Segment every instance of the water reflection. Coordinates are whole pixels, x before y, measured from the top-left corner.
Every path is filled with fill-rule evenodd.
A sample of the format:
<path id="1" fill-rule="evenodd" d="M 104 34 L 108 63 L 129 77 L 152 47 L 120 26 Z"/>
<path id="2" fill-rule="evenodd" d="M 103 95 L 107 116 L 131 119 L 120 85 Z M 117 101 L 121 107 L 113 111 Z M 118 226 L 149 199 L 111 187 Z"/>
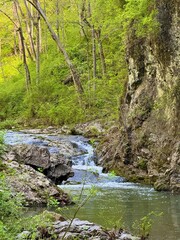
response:
<path id="1" fill-rule="evenodd" d="M 149 213 L 153 211 L 159 213 L 163 212 L 162 216 L 158 217 L 154 217 L 153 221 L 154 220 L 150 237 L 151 240 L 180 240 L 180 231 L 179 227 L 180 223 L 180 209 L 179 196 L 168 193 L 161 193 L 157 192 L 152 189 L 147 187 L 131 188 L 124 188 L 122 189 L 112 189 L 107 190 L 101 189 L 96 196 L 89 200 L 89 202 L 79 211 L 78 216 L 79 218 L 84 219 L 95 222 L 102 225 L 106 227 L 113 227 L 116 225 L 121 225 L 124 223 L 125 228 L 132 231 L 132 225 L 134 221 L 141 218 Z M 69 215 L 73 213 L 74 206 L 68 210 Z M 71 192 L 78 194 L 77 189 L 74 192 L 72 188 Z"/>

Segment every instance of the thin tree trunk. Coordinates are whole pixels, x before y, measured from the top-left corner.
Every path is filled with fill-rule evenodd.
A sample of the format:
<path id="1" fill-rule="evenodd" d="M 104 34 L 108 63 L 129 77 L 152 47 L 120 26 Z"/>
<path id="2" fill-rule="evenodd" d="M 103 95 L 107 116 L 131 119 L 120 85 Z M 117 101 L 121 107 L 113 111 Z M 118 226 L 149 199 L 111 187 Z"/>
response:
<path id="1" fill-rule="evenodd" d="M 17 55 L 18 55 L 18 49 L 20 51 L 19 47 L 18 46 L 17 37 L 17 33 L 18 35 L 16 25 L 14 25 L 14 54 Z M 14 18 L 16 18 L 15 15 L 15 7 L 13 2 L 13 14 Z M 19 36 L 18 37 L 19 39 Z"/>
<path id="2" fill-rule="evenodd" d="M 85 9 L 86 1 L 87 0 L 82 0 L 82 5 L 80 6 L 79 13 L 79 18 L 80 28 L 81 26 L 80 30 L 80 34 L 83 38 L 84 35 L 86 38 L 86 35 L 83 24 L 84 24 L 84 21 L 83 21 L 85 17 L 85 13 L 86 7 Z"/>
<path id="3" fill-rule="evenodd" d="M 19 32 L 17 32 L 17 29 L 13 30 L 17 33 L 18 39 L 18 45 L 17 49 L 19 50 L 19 55 L 21 59 L 22 57 L 22 48 L 20 36 Z M 13 13 L 15 20 L 14 19 L 15 26 L 17 26 L 19 22 L 17 19 L 17 15 L 16 10 L 15 2 L 13 2 Z"/>
<path id="4" fill-rule="evenodd" d="M 96 31 L 96 35 L 99 47 L 100 58 L 101 60 L 102 73 L 103 77 L 106 73 L 106 65 L 105 58 L 104 54 L 103 47 L 101 39 L 101 29 L 99 29 Z"/>
<path id="5" fill-rule="evenodd" d="M 28 91 L 30 89 L 31 81 L 30 73 L 27 62 L 26 57 L 26 53 L 24 39 L 21 23 L 18 12 L 18 4 L 17 0 L 15 0 L 14 3 L 16 16 L 17 16 L 19 27 L 17 30 L 19 33 L 20 38 L 20 42 L 22 50 L 22 54 L 24 67 L 26 76 L 26 87 Z"/>
<path id="6" fill-rule="evenodd" d="M 41 22 L 41 17 L 39 13 L 39 25 L 38 23 L 39 31 L 39 50 L 41 54 L 42 48 L 42 35 Z"/>
<path id="7" fill-rule="evenodd" d="M 36 61 L 36 84 L 38 84 L 40 80 L 40 59 L 41 43 L 41 30 L 40 19 L 40 15 L 38 11 L 36 14 L 36 19 L 32 16 L 32 12 L 30 10 L 26 1 L 27 0 L 24 0 L 24 3 L 31 23 L 31 20 L 34 27 L 35 25 L 36 31 L 36 51 L 35 48 L 34 42 L 32 38 L 31 31 L 32 28 L 30 26 L 30 36 L 29 34 L 31 41 L 31 45 L 33 49 L 34 54 Z"/>
<path id="8" fill-rule="evenodd" d="M 60 38 L 60 34 L 59 29 L 60 31 L 60 24 L 59 19 L 60 11 L 59 4 L 59 0 L 56 0 L 56 30 L 58 38 Z"/>
<path id="9" fill-rule="evenodd" d="M 92 49 L 92 54 L 93 70 L 93 78 L 96 78 L 97 74 L 97 63 L 96 46 L 96 31 L 94 27 L 95 26 L 91 24 L 87 19 L 85 15 L 85 10 L 83 11 L 82 12 L 82 17 L 81 15 L 83 22 L 84 23 L 91 29 Z M 91 6 L 89 1 L 88 0 L 87 11 L 87 17 L 90 18 L 91 16 Z M 85 0 L 84 3 L 85 5 Z M 85 7 L 84 4 L 83 6 Z M 94 88 L 95 90 L 95 85 Z"/>
<path id="10" fill-rule="evenodd" d="M 68 55 L 60 40 L 57 35 L 54 31 L 46 16 L 39 3 L 39 1 L 35 0 L 35 3 L 33 3 L 29 0 L 26 0 L 33 5 L 40 14 L 45 22 L 47 26 L 52 38 L 56 43 L 60 52 L 64 55 L 65 60 L 71 72 L 73 78 L 74 84 L 78 93 L 83 93 L 83 88 L 79 78 L 79 76 L 76 69 L 75 68 Z"/>
<path id="11" fill-rule="evenodd" d="M 18 50 L 17 37 L 17 33 L 15 25 L 14 27 L 14 54 L 17 55 L 18 55 Z"/>
<path id="12" fill-rule="evenodd" d="M 22 29 L 20 26 L 18 30 L 19 31 L 21 40 L 22 47 L 23 59 L 24 66 L 26 75 L 26 84 L 27 90 L 29 90 L 31 83 L 30 73 L 27 62 L 26 57 L 26 55 L 24 43 L 24 39 Z"/>
<path id="13" fill-rule="evenodd" d="M 2 47 L 1 38 L 0 41 L 0 66 L 3 80 L 5 80 L 5 76 L 4 71 L 2 59 Z"/>
<path id="14" fill-rule="evenodd" d="M 44 36 L 44 45 L 43 50 L 46 54 L 48 51 L 48 39 L 47 35 L 48 37 L 47 27 L 44 31 L 43 38 Z M 43 7 L 45 15 L 46 15 L 46 0 L 44 0 L 43 3 Z"/>
<path id="15" fill-rule="evenodd" d="M 30 17 L 31 15 L 30 27 L 31 31 L 32 39 L 34 38 L 34 17 L 33 8 L 31 4 L 30 6 L 30 15 L 31 13 Z M 25 0 L 25 1 L 26 1 L 27 0 Z"/>
<path id="16" fill-rule="evenodd" d="M 61 24 L 60 25 L 62 34 L 61 38 L 58 38 L 61 40 L 62 44 L 66 45 L 65 44 L 65 40 L 67 36 L 64 21 L 65 23 L 64 10 L 63 12 L 63 7 L 61 7 Z"/>
<path id="17" fill-rule="evenodd" d="M 25 41 L 24 40 L 25 49 L 26 49 L 29 56 L 32 61 L 34 60 L 34 59 L 30 50 Z"/>
<path id="18" fill-rule="evenodd" d="M 87 13 L 87 17 L 90 18 L 92 14 L 91 13 L 91 5 L 89 0 L 88 3 L 88 8 L 87 6 L 88 10 Z"/>
<path id="19" fill-rule="evenodd" d="M 93 78 L 96 78 L 97 70 L 97 65 L 96 50 L 96 42 L 95 33 L 94 24 L 92 27 L 92 48 L 93 62 Z"/>
<path id="20" fill-rule="evenodd" d="M 26 28 L 27 34 L 29 29 L 28 22 L 27 18 L 25 18 L 25 14 L 23 12 L 21 7 L 20 6 L 19 2 L 17 1 L 16 0 L 17 8 L 21 14 L 22 18 L 22 20 L 23 18 L 26 26 Z M 31 51 L 30 50 L 27 44 L 24 42 L 25 46 L 25 48 L 27 51 L 29 56 L 32 61 L 34 60 L 33 57 L 33 52 Z M 20 16 L 19 19 L 20 21 Z M 31 42 L 30 45 L 31 47 Z"/>
<path id="21" fill-rule="evenodd" d="M 26 0 L 24 0 L 24 5 L 25 5 L 28 16 L 29 19 L 26 21 L 27 30 L 29 38 L 30 45 L 32 56 L 33 54 L 34 58 L 36 58 L 36 54 L 33 38 L 33 26 L 32 21 L 33 23 L 33 17 L 29 8 L 27 4 Z"/>
<path id="22" fill-rule="evenodd" d="M 100 55 L 102 69 L 102 75 L 104 76 L 106 73 L 106 65 L 104 53 L 103 49 L 102 42 L 99 38 L 98 40 Z"/>
<path id="23" fill-rule="evenodd" d="M 38 84 L 40 80 L 40 15 L 38 11 L 37 14 L 37 20 L 36 27 L 37 31 L 36 42 L 36 75 L 37 73 L 36 78 L 36 83 Z"/>

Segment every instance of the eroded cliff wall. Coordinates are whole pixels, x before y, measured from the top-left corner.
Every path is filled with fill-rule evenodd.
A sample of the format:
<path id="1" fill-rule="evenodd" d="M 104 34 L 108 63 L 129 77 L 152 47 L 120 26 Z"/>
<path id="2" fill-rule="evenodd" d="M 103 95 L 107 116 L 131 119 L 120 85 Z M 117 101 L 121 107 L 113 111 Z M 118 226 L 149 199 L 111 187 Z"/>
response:
<path id="1" fill-rule="evenodd" d="M 179 0 L 162 0 L 157 2 L 158 10 L 158 20 L 160 24 L 160 30 L 157 37 L 153 36 L 149 38 L 134 38 L 129 44 L 127 50 L 127 59 L 129 67 L 129 77 L 124 101 L 120 110 L 120 129 L 113 129 L 110 133 L 102 150 L 101 161 L 106 169 L 116 169 L 120 174 L 125 176 L 132 180 L 141 180 L 155 183 L 155 189 L 164 190 L 180 191 L 180 20 L 180 4 Z"/>

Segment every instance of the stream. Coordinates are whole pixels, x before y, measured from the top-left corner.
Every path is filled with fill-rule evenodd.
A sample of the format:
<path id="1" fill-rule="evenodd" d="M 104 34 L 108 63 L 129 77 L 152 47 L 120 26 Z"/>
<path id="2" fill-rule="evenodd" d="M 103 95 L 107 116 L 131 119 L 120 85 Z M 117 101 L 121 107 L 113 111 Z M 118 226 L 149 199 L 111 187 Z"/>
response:
<path id="1" fill-rule="evenodd" d="M 5 136 L 5 143 L 12 145 L 20 144 L 22 143 L 48 147 L 50 153 L 59 152 L 58 143 L 71 143 L 74 148 L 78 150 L 75 155 L 70 156 L 73 164 L 74 176 L 63 182 L 60 188 L 74 196 L 79 196 L 83 187 L 85 190 L 82 194 L 87 195 L 86 190 L 91 189 L 93 185 L 98 189 L 97 194 L 91 198 L 79 211 L 77 217 L 81 219 L 91 221 L 106 227 L 123 226 L 131 232 L 133 223 L 151 212 L 162 213 L 160 217 L 154 217 L 150 234 L 150 240 L 180 240 L 180 206 L 179 195 L 172 194 L 168 192 L 157 192 L 152 187 L 128 182 L 123 178 L 115 175 L 111 173 L 107 174 L 102 173 L 102 167 L 95 165 L 94 161 L 96 157 L 93 148 L 89 143 L 88 139 L 81 136 L 43 134 L 30 132 L 16 132 L 8 131 Z M 74 205 L 69 207 L 66 213 L 72 216 L 77 206 Z"/>

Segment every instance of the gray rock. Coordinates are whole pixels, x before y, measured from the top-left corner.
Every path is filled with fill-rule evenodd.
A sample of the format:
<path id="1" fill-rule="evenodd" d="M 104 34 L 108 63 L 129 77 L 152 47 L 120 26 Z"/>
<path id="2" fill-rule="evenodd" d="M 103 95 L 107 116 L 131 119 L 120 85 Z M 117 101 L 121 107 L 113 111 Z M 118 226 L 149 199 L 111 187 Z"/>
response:
<path id="1" fill-rule="evenodd" d="M 20 192 L 28 205 L 47 205 L 50 197 L 52 197 L 58 201 L 60 206 L 61 205 L 69 204 L 70 200 L 67 194 L 65 193 L 48 179 L 45 175 L 35 170 L 30 166 L 18 163 L 19 162 L 11 161 L 6 161 L 4 162 L 7 166 L 7 167 L 13 171 L 13 174 L 9 175 L 6 176 L 7 183 L 15 194 Z"/>
<path id="2" fill-rule="evenodd" d="M 73 177 L 74 175 L 74 173 L 72 169 L 72 162 L 70 160 L 59 154 L 51 154 L 50 160 L 51 164 L 49 168 L 46 172 L 46 176 L 51 179 L 51 180 L 57 184 L 59 184 L 63 181 L 68 179 L 69 177 Z"/>
<path id="3" fill-rule="evenodd" d="M 66 140 L 67 141 L 63 140 L 60 140 L 62 141 L 56 140 L 58 141 L 51 141 L 49 144 L 49 146 L 54 146 L 58 149 L 58 153 L 67 157 L 70 157 L 82 154 L 83 153 L 85 153 L 80 149 L 78 149 L 78 146 L 76 144 Z"/>
<path id="4" fill-rule="evenodd" d="M 124 232 L 122 233 L 121 234 L 119 240 L 138 240 L 141 238 L 133 236 L 131 234 Z"/>
<path id="5" fill-rule="evenodd" d="M 63 156 L 59 154 L 50 154 L 49 150 L 45 147 L 41 147 L 33 145 L 23 144 L 19 144 L 21 145 L 15 145 L 11 147 L 10 148 L 3 157 L 6 161 L 8 160 L 15 161 L 31 166 L 35 169 L 37 170 L 38 169 L 44 173 L 45 175 L 59 185 L 63 180 L 67 180 L 68 178 L 73 176 L 72 165 L 71 161 L 66 157 L 66 158 Z"/>
<path id="6" fill-rule="evenodd" d="M 105 130 L 101 123 L 96 121 L 91 121 L 93 122 L 83 123 L 85 124 L 80 124 L 76 125 L 72 131 L 73 134 L 82 135 L 86 136 L 87 137 L 98 137 L 106 132 L 105 131 Z"/>
<path id="7" fill-rule="evenodd" d="M 74 173 L 74 176 L 70 177 L 67 181 L 66 183 L 69 184 L 79 184 L 83 182 L 88 183 L 97 183 L 99 179 L 99 173 L 96 173 L 89 171 L 81 169 L 77 169 L 75 168 L 73 169 Z"/>
<path id="8" fill-rule="evenodd" d="M 33 145 L 21 144 L 13 146 L 12 146 L 9 152 L 6 153 L 6 159 L 7 159 L 19 162 L 19 163 L 23 163 L 34 167 L 41 168 L 44 170 L 50 167 L 50 154 L 47 148 L 45 147 L 41 147 Z"/>
<path id="9" fill-rule="evenodd" d="M 77 235 L 78 239 L 104 240 L 118 239 L 121 240 L 139 240 L 139 238 L 138 237 L 134 237 L 130 234 L 126 232 L 117 231 L 104 229 L 100 226 L 96 224 L 92 223 L 88 221 L 80 220 L 76 218 L 71 222 L 70 220 L 62 221 L 56 221 L 53 225 L 53 231 L 57 236 L 58 234 L 58 239 L 62 239 L 63 236 L 65 236 L 64 240 L 65 239 L 74 239 Z"/>
<path id="10" fill-rule="evenodd" d="M 27 231 L 23 231 L 22 233 L 18 234 L 16 239 L 18 240 L 29 239 L 27 238 L 31 236 L 31 232 Z"/>

